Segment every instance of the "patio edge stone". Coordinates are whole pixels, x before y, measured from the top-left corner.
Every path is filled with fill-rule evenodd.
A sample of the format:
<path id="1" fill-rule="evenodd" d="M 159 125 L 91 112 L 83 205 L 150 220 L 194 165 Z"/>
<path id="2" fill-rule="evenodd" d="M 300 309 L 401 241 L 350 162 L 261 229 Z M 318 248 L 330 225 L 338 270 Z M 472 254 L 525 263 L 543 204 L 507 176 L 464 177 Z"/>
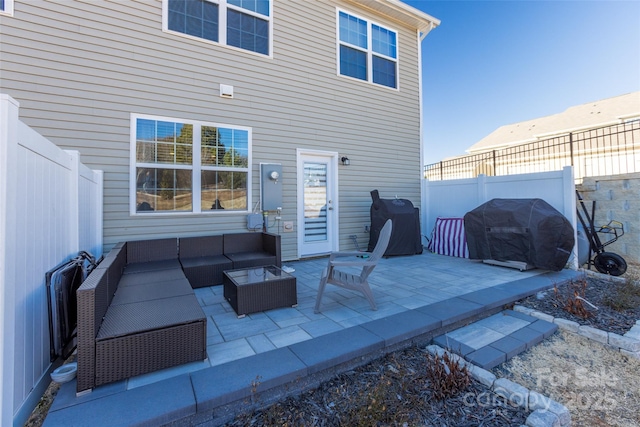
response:
<path id="1" fill-rule="evenodd" d="M 287 348 L 281 348 L 275 350 L 262 353 L 191 373 L 191 379 L 197 405 L 198 412 L 205 411 L 239 400 L 249 398 L 253 394 L 293 381 L 307 374 L 307 368 L 301 360 Z"/>
<path id="2" fill-rule="evenodd" d="M 321 336 L 314 339 L 293 344 L 288 347 L 308 368 L 308 373 L 312 374 L 352 360 L 384 348 L 384 340 L 380 337 L 374 334 L 360 325 L 351 327 L 346 329 Z"/>
<path id="3" fill-rule="evenodd" d="M 442 324 L 441 320 L 427 314 L 413 310 L 411 310 L 387 317 L 371 321 L 360 325 L 363 328 L 384 339 L 385 348 L 430 332 L 440 328 Z"/>
<path id="4" fill-rule="evenodd" d="M 64 409 L 72 406 L 89 402 L 107 397 L 111 395 L 124 392 L 127 390 L 126 385 L 126 381 L 124 380 L 104 385 L 88 393 L 84 393 L 79 396 L 76 393 L 76 380 L 74 380 L 61 385 L 55 399 L 50 407 L 49 411 L 52 412 Z"/>
<path id="5" fill-rule="evenodd" d="M 514 299 L 513 293 L 505 289 L 499 289 L 498 286 L 493 288 L 483 289 L 458 296 L 460 298 L 484 306 L 487 310 L 505 305 L 513 301 Z"/>
<path id="6" fill-rule="evenodd" d="M 185 374 L 166 380 L 88 401 L 57 411 L 50 411 L 43 423 L 43 427 L 74 426 L 110 427 L 135 425 L 140 426 L 154 426 L 166 424 L 178 419 L 196 415 L 197 406 L 189 375 Z"/>
<path id="7" fill-rule="evenodd" d="M 486 307 L 477 303 L 457 297 L 453 297 L 448 299 L 417 308 L 414 310 L 433 317 L 441 321 L 443 327 L 456 323 L 462 320 L 467 319 L 480 314 L 486 310 Z"/>

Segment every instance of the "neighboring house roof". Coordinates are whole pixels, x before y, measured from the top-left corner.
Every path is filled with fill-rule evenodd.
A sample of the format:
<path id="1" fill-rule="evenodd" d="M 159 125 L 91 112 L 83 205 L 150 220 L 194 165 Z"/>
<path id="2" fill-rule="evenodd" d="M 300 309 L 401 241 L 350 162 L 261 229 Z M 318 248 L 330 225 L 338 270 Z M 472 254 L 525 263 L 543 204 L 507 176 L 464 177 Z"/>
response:
<path id="1" fill-rule="evenodd" d="M 352 3 L 358 4 L 362 8 L 371 10 L 385 15 L 393 19 L 411 26 L 417 29 L 421 32 L 423 37 L 431 30 L 440 25 L 440 20 L 429 15 L 398 0 L 348 0 Z"/>
<path id="2" fill-rule="evenodd" d="M 633 118 L 640 119 L 640 91 L 631 93 L 584 104 L 571 107 L 561 113 L 508 125 L 502 126 L 466 150 L 472 154 L 550 138 L 557 135 L 620 123 Z"/>

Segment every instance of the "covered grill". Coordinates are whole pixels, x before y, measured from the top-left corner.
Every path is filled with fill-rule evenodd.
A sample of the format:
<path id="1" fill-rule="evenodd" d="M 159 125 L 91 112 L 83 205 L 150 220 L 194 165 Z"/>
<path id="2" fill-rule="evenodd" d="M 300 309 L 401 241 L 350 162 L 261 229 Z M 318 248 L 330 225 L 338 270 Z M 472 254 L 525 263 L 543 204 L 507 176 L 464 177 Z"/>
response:
<path id="1" fill-rule="evenodd" d="M 372 190 L 371 195 L 373 202 L 370 209 L 371 220 L 370 237 L 368 251 L 373 251 L 378 240 L 379 233 L 387 220 L 391 218 L 393 226 L 392 233 L 386 252 L 385 250 L 385 256 L 398 255 L 410 255 L 422 253 L 422 247 L 420 227 L 419 209 L 414 207 L 411 201 L 404 199 L 381 199 L 377 190 Z"/>
<path id="2" fill-rule="evenodd" d="M 465 232 L 470 258 L 488 260 L 525 262 L 537 268 L 558 271 L 565 267 L 574 246 L 574 231 L 570 222 L 558 211 L 542 199 L 492 199 L 464 215 Z"/>

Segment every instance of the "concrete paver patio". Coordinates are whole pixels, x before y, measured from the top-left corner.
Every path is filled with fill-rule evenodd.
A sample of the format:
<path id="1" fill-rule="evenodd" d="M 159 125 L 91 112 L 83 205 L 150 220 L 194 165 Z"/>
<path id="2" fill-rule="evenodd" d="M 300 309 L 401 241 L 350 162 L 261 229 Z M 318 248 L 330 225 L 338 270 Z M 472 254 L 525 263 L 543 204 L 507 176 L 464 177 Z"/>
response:
<path id="1" fill-rule="evenodd" d="M 97 388 L 87 395 L 75 397 L 75 381 L 63 385 L 45 422 L 45 426 L 72 425 L 155 425 L 169 423 L 186 425 L 210 422 L 218 417 L 217 409 L 249 397 L 259 381 L 261 391 L 284 386 L 307 376 L 321 373 L 356 358 L 380 354 L 410 340 L 424 342 L 472 321 L 499 312 L 504 305 L 578 275 L 576 271 L 547 272 L 539 270 L 522 271 L 484 264 L 478 261 L 437 255 L 426 252 L 420 255 L 383 258 L 369 280 L 379 309 L 374 312 L 361 294 L 327 285 L 320 314 L 313 311 L 321 271 L 326 266 L 327 258 L 322 258 L 284 263 L 296 270 L 298 307 L 276 309 L 239 318 L 224 298 L 222 285 L 197 289 L 196 293 L 207 316 L 207 360 L 144 375 Z M 489 319 L 469 334 L 470 348 L 476 348 L 509 334 L 509 330 Z M 463 331 L 452 337 L 464 342 Z M 172 395 L 174 400 L 167 404 L 165 393 Z"/>

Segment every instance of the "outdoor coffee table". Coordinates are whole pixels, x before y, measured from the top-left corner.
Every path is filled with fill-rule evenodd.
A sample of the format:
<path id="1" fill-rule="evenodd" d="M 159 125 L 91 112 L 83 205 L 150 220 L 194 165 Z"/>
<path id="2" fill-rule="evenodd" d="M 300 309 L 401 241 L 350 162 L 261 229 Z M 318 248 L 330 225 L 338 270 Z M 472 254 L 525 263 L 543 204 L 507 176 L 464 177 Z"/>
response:
<path id="1" fill-rule="evenodd" d="M 224 298 L 229 302 L 239 317 L 243 317 L 247 314 L 283 307 L 293 307 L 297 306 L 296 278 L 275 266 L 267 266 L 225 271 L 223 275 Z"/>

